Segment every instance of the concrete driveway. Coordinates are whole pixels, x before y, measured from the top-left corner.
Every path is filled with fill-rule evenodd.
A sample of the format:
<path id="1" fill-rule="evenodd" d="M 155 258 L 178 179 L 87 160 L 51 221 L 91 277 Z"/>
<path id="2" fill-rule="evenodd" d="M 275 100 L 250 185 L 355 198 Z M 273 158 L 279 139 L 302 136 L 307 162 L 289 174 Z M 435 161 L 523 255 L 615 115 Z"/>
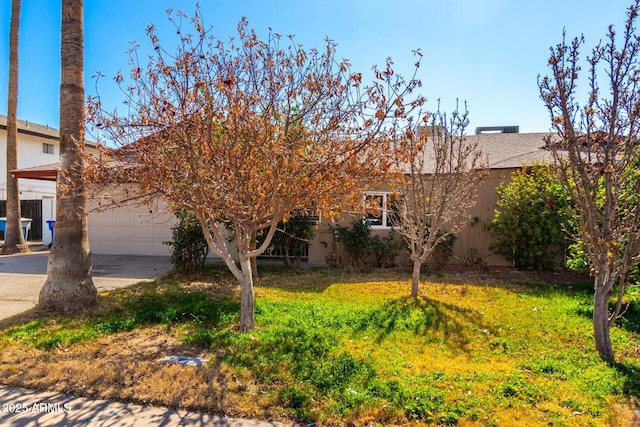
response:
<path id="1" fill-rule="evenodd" d="M 47 260 L 49 251 L 20 255 L 0 256 L 0 320 L 32 308 L 36 305 L 40 290 L 46 279 Z M 169 257 L 105 255 L 93 255 L 93 281 L 99 292 L 127 286 L 142 281 L 160 277 L 168 272 L 172 268 Z"/>

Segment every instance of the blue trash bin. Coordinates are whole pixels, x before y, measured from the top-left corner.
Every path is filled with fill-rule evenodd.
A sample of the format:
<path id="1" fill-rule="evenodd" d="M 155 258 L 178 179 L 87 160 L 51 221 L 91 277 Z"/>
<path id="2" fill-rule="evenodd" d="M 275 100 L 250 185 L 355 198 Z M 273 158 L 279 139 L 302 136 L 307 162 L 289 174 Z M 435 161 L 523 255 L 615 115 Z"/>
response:
<path id="1" fill-rule="evenodd" d="M 46 220 L 46 222 L 51 233 L 51 244 L 50 242 L 48 246 L 50 250 L 54 237 L 55 222 L 57 222 L 54 220 Z"/>
<path id="2" fill-rule="evenodd" d="M 22 218 L 21 217 L 23 234 L 25 242 L 27 241 L 27 236 L 31 226 L 31 223 L 32 219 L 28 218 Z M 6 238 L 6 217 L 1 217 L 0 220 L 0 231 L 2 231 L 5 236 L 5 240 Z"/>

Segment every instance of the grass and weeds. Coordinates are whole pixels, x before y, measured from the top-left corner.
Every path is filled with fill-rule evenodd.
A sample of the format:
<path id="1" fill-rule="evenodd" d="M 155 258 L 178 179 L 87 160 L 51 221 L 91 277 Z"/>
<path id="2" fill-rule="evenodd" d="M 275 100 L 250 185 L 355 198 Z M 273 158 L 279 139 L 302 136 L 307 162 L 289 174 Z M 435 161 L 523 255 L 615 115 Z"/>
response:
<path id="1" fill-rule="evenodd" d="M 234 279 L 222 269 L 214 267 L 199 276 L 175 277 L 100 294 L 98 308 L 75 317 L 52 317 L 33 312 L 0 322 L 0 384 L 45 389 L 80 395 L 218 412 L 227 415 L 339 425 L 567 425 L 628 425 L 633 421 L 640 389 L 639 296 L 631 294 L 626 318 L 611 330 L 620 364 L 606 364 L 595 354 L 591 329 L 591 284 L 583 282 L 566 283 L 560 276 L 532 277 L 514 273 L 495 275 L 450 273 L 425 277 L 420 298 L 409 298 L 409 273 L 381 271 L 350 273 L 322 270 L 264 269 L 256 284 L 256 330 L 246 334 L 238 334 L 239 298 Z M 166 364 L 157 360 L 167 355 L 188 355 L 209 358 L 209 363 L 196 367 Z"/>

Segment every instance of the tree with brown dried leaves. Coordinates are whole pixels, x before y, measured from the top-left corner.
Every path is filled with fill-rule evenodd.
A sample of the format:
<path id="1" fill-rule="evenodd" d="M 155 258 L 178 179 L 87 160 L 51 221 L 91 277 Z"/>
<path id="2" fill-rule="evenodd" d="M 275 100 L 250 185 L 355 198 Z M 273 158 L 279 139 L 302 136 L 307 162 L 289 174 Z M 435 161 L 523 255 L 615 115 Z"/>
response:
<path id="1" fill-rule="evenodd" d="M 446 114 L 438 112 L 430 116 L 426 115 L 422 119 L 423 126 L 406 132 L 404 137 L 397 140 L 395 148 L 397 170 L 400 174 L 395 189 L 397 195 L 393 213 L 390 217 L 395 228 L 408 244 L 408 250 L 413 266 L 411 293 L 414 298 L 418 298 L 421 267 L 432 256 L 438 245 L 450 236 L 459 232 L 469 224 L 471 216 L 470 211 L 477 202 L 477 190 L 487 175 L 486 165 L 476 139 L 465 135 L 465 130 L 468 124 L 468 113 L 465 107 L 465 112 L 454 111 L 448 121 Z"/>
<path id="2" fill-rule="evenodd" d="M 617 39 L 615 29 L 610 25 L 607 43 L 596 45 L 587 61 L 588 90 L 584 104 L 579 104 L 577 87 L 581 73 L 580 50 L 585 38 L 575 38 L 569 45 L 564 40 L 551 50 L 549 65 L 552 74 L 539 80 L 541 97 L 550 112 L 553 128 L 558 132 L 559 138 L 548 139 L 547 144 L 553 155 L 557 175 L 570 196 L 575 206 L 572 213 L 576 220 L 578 237 L 583 241 L 593 268 L 595 293 L 594 298 L 593 325 L 596 348 L 602 359 L 613 362 L 614 356 L 609 329 L 623 311 L 623 299 L 628 282 L 630 268 L 640 261 L 640 153 L 639 149 L 640 115 L 639 76 L 640 42 L 634 26 L 638 17 L 639 0 L 636 0 L 627 13 L 627 20 L 621 40 Z M 610 307 L 612 295 L 615 303 Z"/>
<path id="3" fill-rule="evenodd" d="M 383 69 L 374 68 L 375 81 L 364 87 L 362 74 L 351 72 L 349 62 L 336 60 L 336 44 L 328 39 L 323 50 L 304 50 L 294 39 L 270 32 L 267 41 L 260 40 L 244 18 L 238 24 L 238 36 L 226 43 L 212 36 L 197 10 L 192 19 L 180 12 L 168 14 L 180 38 L 179 48 L 172 55 L 163 48 L 152 25 L 147 32 L 155 51 L 145 67 L 139 62 L 135 46 L 130 53 L 130 82 L 123 88 L 128 109 L 126 116 L 104 111 L 97 96 L 89 100 L 89 120 L 106 139 L 121 147 L 117 150 L 105 150 L 99 159 L 92 162 L 90 175 L 94 182 L 117 185 L 126 182 L 135 184 L 135 190 L 124 197 L 148 200 L 158 196 L 165 200 L 171 210 L 188 209 L 197 215 L 212 253 L 221 258 L 240 283 L 241 293 L 240 331 L 248 331 L 254 327 L 254 295 L 251 259 L 264 252 L 270 243 L 280 220 L 287 219 L 292 212 L 319 209 L 326 218 L 348 208 L 361 209 L 363 189 L 383 179 L 392 164 L 387 155 L 394 132 L 411 111 L 424 102 L 422 97 L 404 101 L 421 83 L 414 78 L 406 80 L 394 73 L 390 58 Z M 265 229 L 266 239 L 256 248 L 255 232 Z M 237 251 L 231 246 L 227 230 L 231 230 Z M 116 81 L 125 86 L 125 76 L 117 75 Z M 193 28 L 186 30 L 182 24 L 188 20 Z"/>

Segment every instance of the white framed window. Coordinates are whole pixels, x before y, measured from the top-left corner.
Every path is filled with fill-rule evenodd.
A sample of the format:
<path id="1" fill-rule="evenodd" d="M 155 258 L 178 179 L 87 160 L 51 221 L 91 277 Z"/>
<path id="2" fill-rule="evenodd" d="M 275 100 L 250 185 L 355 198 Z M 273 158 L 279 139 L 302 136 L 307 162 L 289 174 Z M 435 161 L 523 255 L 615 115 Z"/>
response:
<path id="1" fill-rule="evenodd" d="M 55 146 L 52 144 L 46 143 L 42 143 L 42 152 L 45 154 L 55 154 Z"/>
<path id="2" fill-rule="evenodd" d="M 392 217 L 395 211 L 397 213 L 397 197 L 394 193 L 386 192 L 365 192 L 364 199 L 367 207 L 372 208 L 376 211 L 368 213 L 366 219 L 370 224 L 372 229 L 383 229 L 393 227 Z"/>

